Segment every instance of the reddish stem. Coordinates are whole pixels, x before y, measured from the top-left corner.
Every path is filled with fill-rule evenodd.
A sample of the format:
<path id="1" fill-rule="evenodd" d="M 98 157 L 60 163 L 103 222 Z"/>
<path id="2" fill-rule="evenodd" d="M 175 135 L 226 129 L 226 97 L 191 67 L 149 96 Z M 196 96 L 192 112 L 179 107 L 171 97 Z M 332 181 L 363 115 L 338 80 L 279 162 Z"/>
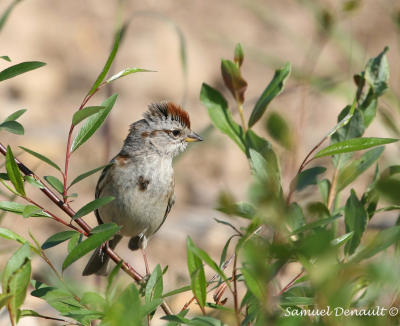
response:
<path id="1" fill-rule="evenodd" d="M 304 273 L 304 269 L 302 269 L 302 271 L 291 280 L 279 293 L 278 296 L 280 296 L 290 288 Z"/>

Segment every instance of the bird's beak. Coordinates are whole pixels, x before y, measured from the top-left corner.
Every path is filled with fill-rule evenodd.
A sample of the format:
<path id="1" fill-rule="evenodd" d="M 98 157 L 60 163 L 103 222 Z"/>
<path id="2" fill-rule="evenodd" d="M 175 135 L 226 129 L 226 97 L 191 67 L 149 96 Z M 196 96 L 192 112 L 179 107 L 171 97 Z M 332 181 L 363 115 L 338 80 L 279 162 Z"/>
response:
<path id="1" fill-rule="evenodd" d="M 186 142 L 194 142 L 203 141 L 203 139 L 196 133 L 192 131 L 185 139 Z"/>

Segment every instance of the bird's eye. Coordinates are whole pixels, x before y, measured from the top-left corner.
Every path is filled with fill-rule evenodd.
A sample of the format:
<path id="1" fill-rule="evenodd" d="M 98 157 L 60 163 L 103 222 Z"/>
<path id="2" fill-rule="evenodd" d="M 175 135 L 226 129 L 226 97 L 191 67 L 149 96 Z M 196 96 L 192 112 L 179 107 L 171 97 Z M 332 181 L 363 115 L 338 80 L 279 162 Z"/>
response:
<path id="1" fill-rule="evenodd" d="M 179 136 L 181 132 L 179 131 L 181 130 L 176 129 L 172 131 L 173 136 L 177 137 L 178 136 Z"/>

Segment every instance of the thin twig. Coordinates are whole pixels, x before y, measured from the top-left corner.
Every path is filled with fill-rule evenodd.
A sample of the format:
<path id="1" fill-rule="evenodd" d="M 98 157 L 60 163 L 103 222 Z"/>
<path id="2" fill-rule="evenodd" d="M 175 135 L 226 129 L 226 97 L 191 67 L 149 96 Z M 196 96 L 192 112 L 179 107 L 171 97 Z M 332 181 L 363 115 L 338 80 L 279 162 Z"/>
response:
<path id="1" fill-rule="evenodd" d="M 284 293 L 304 274 L 304 268 L 302 268 L 301 272 L 294 277 L 279 293 L 278 296 L 280 296 Z"/>
<path id="2" fill-rule="evenodd" d="M 122 262 L 121 269 L 137 282 L 139 283 L 143 280 L 143 276 L 136 271 L 131 265 L 127 263 L 117 254 L 113 250 L 108 247 L 104 250 L 107 255 L 116 263 Z M 42 182 L 43 186 L 44 187 L 39 189 L 54 203 L 58 206 L 68 215 L 72 218 L 75 214 L 75 211 L 67 204 L 62 200 L 49 188 Z M 40 181 L 39 177 L 21 162 L 16 158 L 15 161 L 18 167 L 23 174 L 32 177 L 36 180 Z M 85 221 L 80 218 L 74 220 L 90 237 L 91 228 Z M 171 315 L 174 314 L 166 302 L 162 302 L 161 306 L 166 315 Z M 0 143 L 0 152 L 5 156 L 7 151 L 3 144 Z M 71 224 L 69 224 L 66 226 L 73 228 Z"/>
<path id="3" fill-rule="evenodd" d="M 236 272 L 237 270 L 237 258 L 238 256 L 237 251 L 234 256 L 233 271 L 232 270 L 233 288 L 234 288 L 233 292 L 234 304 L 235 314 L 237 326 L 239 326 L 241 325 L 240 318 L 240 314 L 238 302 L 237 282 Z"/>
<path id="4" fill-rule="evenodd" d="M 312 154 L 322 145 L 324 141 L 328 139 L 328 135 L 322 138 L 322 139 L 318 144 L 313 147 L 311 151 L 310 151 L 302 162 L 299 168 L 295 177 L 296 179 L 299 175 L 303 170 L 312 160 L 313 159 L 309 159 Z M 291 198 L 295 189 L 295 186 L 291 186 L 287 198 L 287 204 L 290 204 L 291 200 Z"/>

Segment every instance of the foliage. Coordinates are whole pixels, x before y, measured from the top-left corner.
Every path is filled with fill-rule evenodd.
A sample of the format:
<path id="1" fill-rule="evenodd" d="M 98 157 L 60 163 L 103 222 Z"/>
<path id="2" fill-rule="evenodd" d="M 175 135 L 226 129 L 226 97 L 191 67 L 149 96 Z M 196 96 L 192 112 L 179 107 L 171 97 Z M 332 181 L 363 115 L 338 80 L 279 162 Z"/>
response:
<path id="1" fill-rule="evenodd" d="M 306 316 L 298 317 L 304 309 L 361 310 L 377 306 L 389 296 L 394 296 L 393 302 L 398 302 L 399 284 L 397 273 L 400 261 L 396 255 L 399 243 L 400 226 L 394 225 L 378 231 L 371 237 L 368 229 L 373 216 L 379 212 L 399 210 L 400 183 L 398 176 L 400 169 L 398 165 L 384 168 L 379 160 L 386 146 L 398 140 L 390 138 L 363 137 L 365 131 L 375 118 L 378 101 L 388 87 L 389 69 L 386 56 L 387 48 L 367 62 L 364 70 L 356 76 L 354 99 L 339 115 L 337 124 L 307 156 L 293 180 L 288 195 L 284 195 L 279 160 L 271 143 L 254 128 L 262 119 L 273 99 L 283 91 L 292 69 L 289 63 L 278 69 L 256 102 L 246 122 L 244 115 L 245 96 L 248 85 L 241 71 L 245 56 L 240 43 L 234 49 L 234 60 L 221 60 L 221 77 L 235 101 L 242 123 L 237 123 L 228 102 L 218 90 L 205 83 L 201 87 L 200 98 L 214 126 L 234 143 L 247 159 L 252 177 L 247 200 L 238 202 L 228 193 L 221 194 L 218 210 L 230 216 L 232 221 L 215 220 L 232 229 L 232 236 L 227 239 L 217 262 L 188 236 L 186 244 L 188 285 L 165 293 L 163 277 L 167 271 L 158 264 L 147 278 L 135 276 L 130 266 L 117 257 L 117 264 L 110 274 L 104 291 L 76 291 L 63 279 L 62 272 L 72 264 L 114 236 L 121 227 L 111 223 L 88 229 L 82 218 L 115 198 L 105 197 L 89 202 L 75 213 L 69 205 L 70 187 L 101 170 L 104 166 L 83 173 L 69 183 L 68 165 L 72 156 L 102 125 L 116 102 L 117 94 L 112 95 L 99 105 L 85 106 L 103 86 L 131 73 L 150 71 L 142 68 L 128 68 L 106 79 L 127 25 L 121 24 L 116 29 L 113 47 L 105 65 L 76 112 L 72 115 L 64 170 L 50 158 L 25 147 L 20 148 L 51 167 L 61 178 L 50 175 L 39 178 L 16 159 L 10 146 L 0 149 L 4 156 L 6 173 L 0 173 L 0 181 L 7 190 L 28 204 L 11 201 L 0 201 L 0 210 L 20 215 L 24 218 L 46 217 L 73 229 L 52 234 L 40 245 L 32 234 L 29 240 L 8 229 L 0 228 L 0 238 L 17 242 L 21 246 L 9 259 L 2 273 L 2 292 L 0 296 L 0 309 L 8 309 L 11 324 L 16 325 L 21 318 L 29 316 L 88 326 L 95 320 L 100 320 L 100 325 L 143 325 L 150 322 L 156 310 L 162 307 L 166 315 L 162 317 L 169 325 L 269 325 L 323 325 L 363 323 L 374 325 L 396 323 L 395 319 L 350 315 L 345 320 L 334 315 Z M 268 115 L 264 125 L 273 139 L 287 150 L 291 150 L 294 144 L 290 134 L 290 126 L 280 114 L 275 112 Z M 166 298 L 190 290 L 203 315 L 198 315 L 190 307 L 190 302 L 177 314 L 170 313 L 165 302 Z M 70 216 L 68 222 L 51 211 L 51 205 L 42 207 L 32 199 L 27 188 L 28 183 L 41 190 Z M 35 311 L 21 308 L 28 294 L 42 299 L 58 313 L 56 317 L 44 316 Z M 31 259 L 42 258 L 54 272 L 57 281 L 39 282 L 32 272 Z M 0 71 L 0 82 L 43 66 L 42 62 L 23 62 Z M 0 123 L 0 131 L 23 135 L 23 125 L 16 121 L 27 110 L 18 110 Z M 276 288 L 279 276 L 290 262 L 301 266 L 301 271 L 294 280 L 280 289 Z M 49 260 L 45 251 L 67 241 L 68 245 L 61 268 Z M 374 164 L 375 174 L 368 186 L 357 194 L 353 183 Z M 305 189 L 319 191 L 311 202 L 293 201 L 293 196 Z M 136 281 L 122 288 L 116 283 L 116 276 L 125 272 Z M 322 15 L 321 23 L 326 33 L 331 29 L 330 15 Z M 332 180 L 320 178 L 331 165 L 335 171 Z M 210 268 L 216 275 L 208 281 L 206 277 L 205 268 Z M 246 226 L 240 229 L 235 226 L 236 219 L 243 219 Z M 332 143 L 315 153 L 328 137 Z M 76 136 L 72 141 L 73 129 L 81 124 Z M 214 289 L 213 303 L 207 293 Z M 225 294 L 231 298 L 232 304 L 226 304 Z M 305 169 L 315 159 L 319 164 Z M 378 207 L 389 200 L 393 205 Z M 233 264 L 231 272 L 226 271 L 229 264 Z M 319 159 L 330 156 L 331 162 Z M 112 249 L 108 248 L 107 255 L 113 255 Z M 366 150 L 360 156 L 354 152 Z M 385 287 L 387 292 L 376 290 Z"/>

